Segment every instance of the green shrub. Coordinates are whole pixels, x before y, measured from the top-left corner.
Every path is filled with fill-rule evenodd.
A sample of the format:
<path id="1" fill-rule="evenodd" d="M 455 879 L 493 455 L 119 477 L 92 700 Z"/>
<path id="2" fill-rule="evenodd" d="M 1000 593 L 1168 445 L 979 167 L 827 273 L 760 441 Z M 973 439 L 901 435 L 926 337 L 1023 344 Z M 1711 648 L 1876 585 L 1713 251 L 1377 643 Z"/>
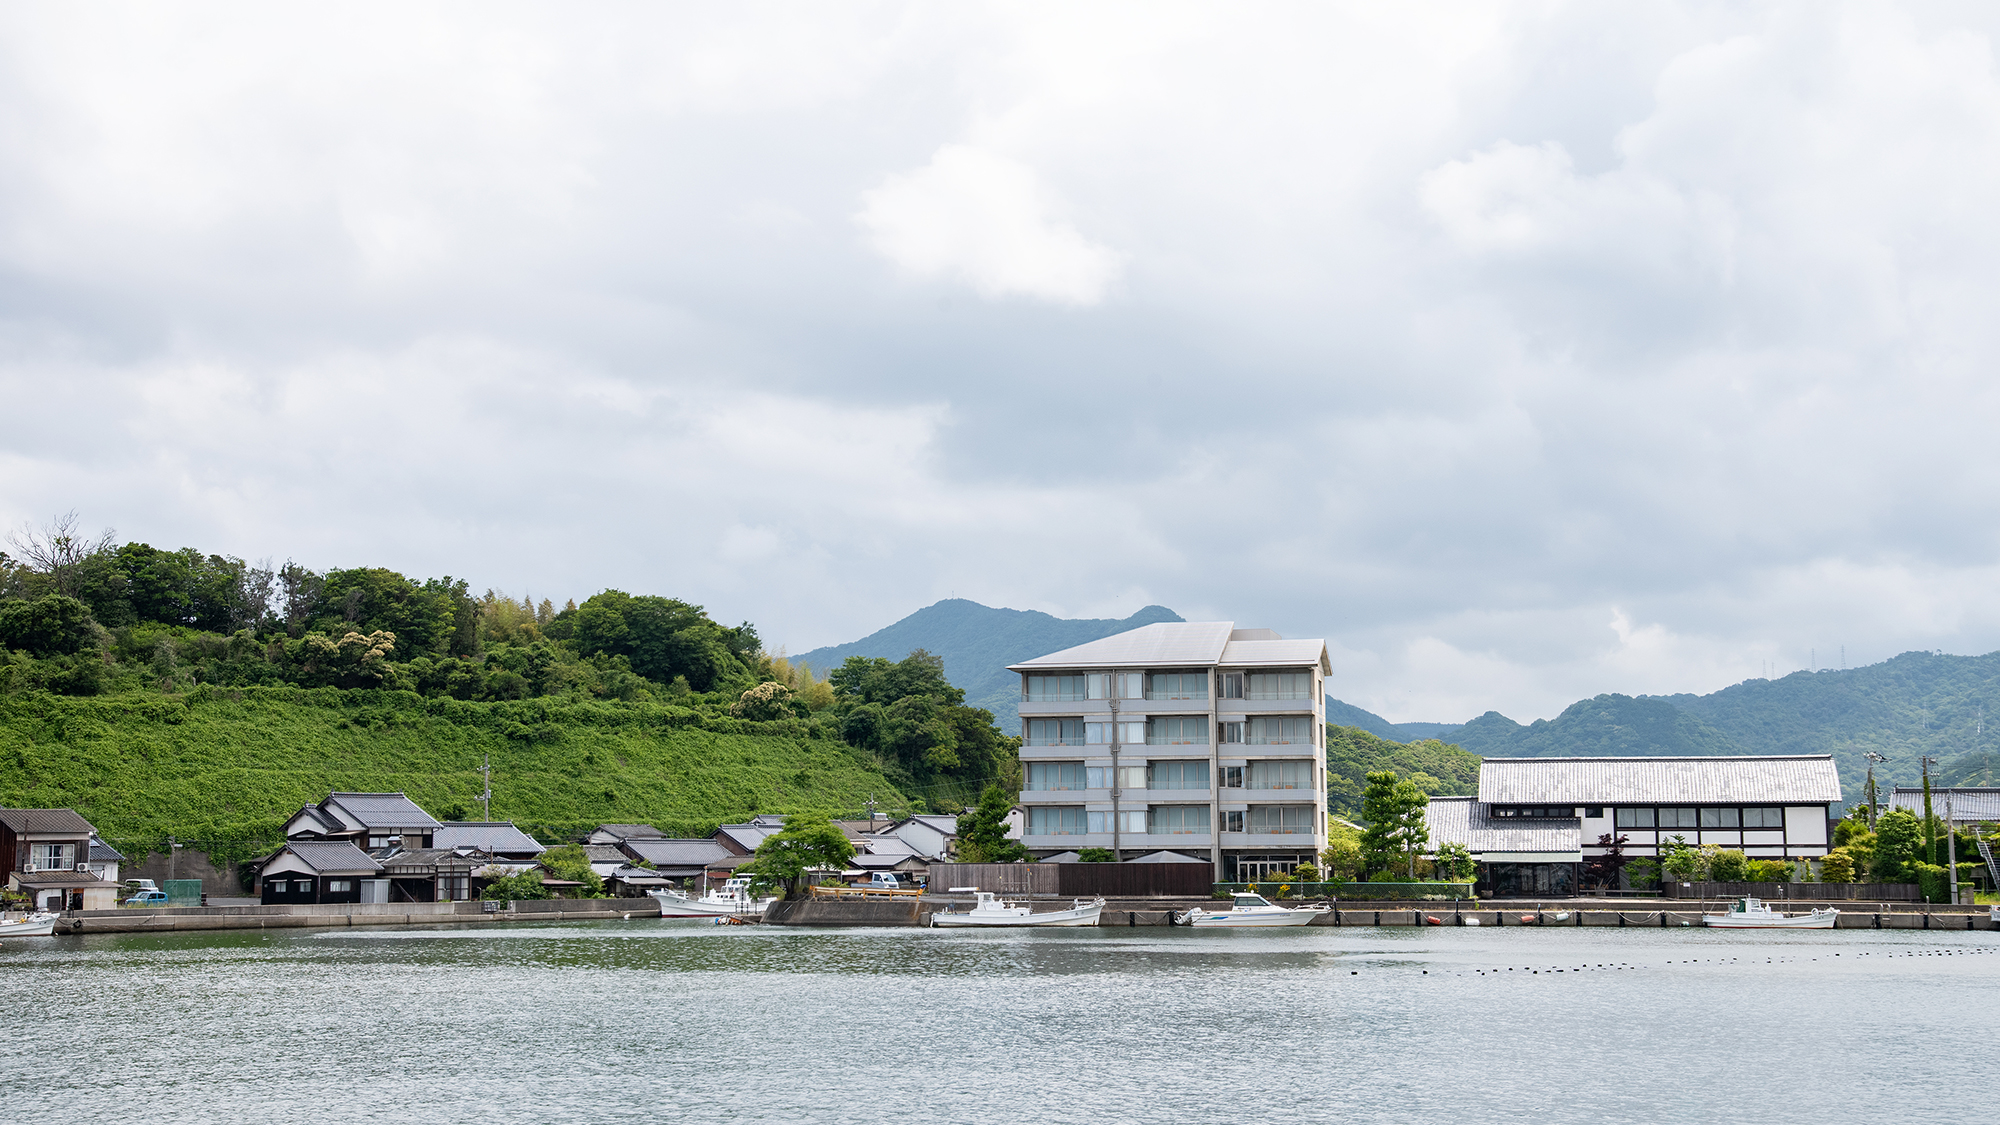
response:
<path id="1" fill-rule="evenodd" d="M 1947 869 L 1942 866 L 1918 862 L 1912 864 L 1923 901 L 1927 903 L 1947 903 L 1951 900 Z"/>
<path id="2" fill-rule="evenodd" d="M 1820 874 L 1821 882 L 1831 884 L 1847 884 L 1855 881 L 1855 864 L 1852 856 L 1843 848 L 1835 848 L 1822 858 L 1820 865 Z"/>
<path id="3" fill-rule="evenodd" d="M 1781 883 L 1791 881 L 1794 871 L 1794 864 L 1788 860 L 1753 860 L 1748 863 L 1749 881 Z"/>
<path id="4" fill-rule="evenodd" d="M 1729 849 L 1717 849 L 1709 856 L 1709 880 L 1716 882 L 1744 882 L 1753 879 L 1751 866 L 1745 854 L 1739 850 Z"/>
<path id="5" fill-rule="evenodd" d="M 1627 888 L 1633 890 L 1656 890 L 1659 884 L 1660 866 L 1657 860 L 1642 857 L 1629 860 L 1623 868 Z"/>

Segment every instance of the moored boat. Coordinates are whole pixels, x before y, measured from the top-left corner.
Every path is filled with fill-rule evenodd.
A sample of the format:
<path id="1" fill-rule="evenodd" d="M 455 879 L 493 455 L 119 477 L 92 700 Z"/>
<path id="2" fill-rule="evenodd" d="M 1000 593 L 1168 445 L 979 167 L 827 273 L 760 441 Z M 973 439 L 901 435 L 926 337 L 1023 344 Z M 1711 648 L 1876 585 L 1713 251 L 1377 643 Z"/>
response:
<path id="1" fill-rule="evenodd" d="M 660 905 L 661 917 L 671 919 L 698 918 L 719 918 L 759 914 L 777 898 L 773 896 L 758 900 L 751 894 L 748 878 L 730 878 L 722 885 L 697 899 L 681 891 L 667 890 L 647 891 Z"/>
<path id="2" fill-rule="evenodd" d="M 1727 913 L 1718 915 L 1703 914 L 1703 925 L 1714 928 L 1751 929 L 1833 929 L 1840 911 L 1835 908 L 1816 909 L 1809 914 L 1789 915 L 1773 910 L 1757 897 L 1745 897 L 1737 900 Z"/>
<path id="3" fill-rule="evenodd" d="M 52 936 L 54 924 L 59 918 L 58 913 L 42 911 L 15 918 L 0 918 L 0 938 L 36 936 Z"/>
<path id="4" fill-rule="evenodd" d="M 930 918 L 933 927 L 1076 927 L 1097 925 L 1106 902 L 1101 896 L 1089 904 L 1075 899 L 1071 909 L 1036 913 L 1027 905 L 1006 903 L 996 894 L 975 890 L 976 901 L 973 910 L 966 912 L 936 912 Z M 951 888 L 960 892 L 969 888 Z"/>
<path id="5" fill-rule="evenodd" d="M 1323 904 L 1294 908 L 1275 905 L 1254 892 L 1235 892 L 1230 908 L 1196 907 L 1178 916 L 1181 924 L 1196 927 L 1263 927 L 1308 925 L 1317 916 L 1330 912 L 1332 908 Z"/>

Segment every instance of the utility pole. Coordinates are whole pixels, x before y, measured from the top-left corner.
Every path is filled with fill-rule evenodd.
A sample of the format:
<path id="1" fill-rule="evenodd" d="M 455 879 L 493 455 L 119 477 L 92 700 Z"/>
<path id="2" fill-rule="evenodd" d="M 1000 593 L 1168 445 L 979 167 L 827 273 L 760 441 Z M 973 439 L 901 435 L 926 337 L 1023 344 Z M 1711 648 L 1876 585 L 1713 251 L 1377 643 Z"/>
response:
<path id="1" fill-rule="evenodd" d="M 1929 769 L 1938 760 L 1933 756 L 1919 756 L 1923 771 L 1924 831 L 1927 842 L 1927 861 L 1931 866 L 1936 866 L 1937 854 L 1931 786 Z"/>
<path id="2" fill-rule="evenodd" d="M 1878 802 L 1878 792 L 1873 774 L 1875 764 L 1885 763 L 1890 759 L 1874 751 L 1868 751 L 1863 755 L 1869 763 L 1865 787 L 1866 819 L 1870 831 L 1875 830 Z"/>
<path id="3" fill-rule="evenodd" d="M 491 778 L 490 749 L 485 755 L 481 771 L 483 779 L 483 790 L 481 796 L 483 812 L 482 817 L 484 821 L 491 822 Z"/>
<path id="4" fill-rule="evenodd" d="M 1945 795 L 1945 828 L 1947 835 L 1947 847 L 1949 875 L 1948 901 L 1955 904 L 1958 899 L 1958 885 L 1956 862 L 1956 841 L 1952 826 L 1953 809 L 1951 792 L 1948 788 Z"/>

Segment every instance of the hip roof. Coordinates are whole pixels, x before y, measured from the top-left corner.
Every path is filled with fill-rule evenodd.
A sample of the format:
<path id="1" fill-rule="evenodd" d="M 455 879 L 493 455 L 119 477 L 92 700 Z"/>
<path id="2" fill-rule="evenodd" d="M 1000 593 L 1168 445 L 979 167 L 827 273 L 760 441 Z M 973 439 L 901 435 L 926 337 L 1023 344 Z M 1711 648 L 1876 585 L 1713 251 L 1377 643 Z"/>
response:
<path id="1" fill-rule="evenodd" d="M 1480 766 L 1479 799 L 1489 804 L 1833 803 L 1842 799 L 1837 769 L 1831 755 L 1788 756 L 1503 758 L 1486 758 Z"/>

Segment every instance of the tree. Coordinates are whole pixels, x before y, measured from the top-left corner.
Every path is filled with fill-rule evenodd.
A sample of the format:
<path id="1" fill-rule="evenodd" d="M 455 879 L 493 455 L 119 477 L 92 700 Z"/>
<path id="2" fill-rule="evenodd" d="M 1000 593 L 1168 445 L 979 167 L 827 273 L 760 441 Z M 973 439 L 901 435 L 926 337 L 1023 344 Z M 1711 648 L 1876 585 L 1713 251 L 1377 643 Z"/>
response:
<path id="1" fill-rule="evenodd" d="M 580 845 L 569 844 L 547 849 L 538 857 L 537 862 L 557 879 L 580 883 L 584 886 L 578 898 L 604 898 L 603 879 L 592 869 L 588 856 Z"/>
<path id="2" fill-rule="evenodd" d="M 23 650 L 42 657 L 79 653 L 98 637 L 100 631 L 87 606 L 76 598 L 60 594 L 52 594 L 30 601 L 17 601 L 0 604 L 0 649 Z"/>
<path id="3" fill-rule="evenodd" d="M 1629 841 L 1629 836 L 1606 833 L 1600 835 L 1597 846 L 1605 850 L 1587 861 L 1584 868 L 1584 877 L 1597 886 L 1605 888 L 1615 888 L 1619 881 L 1620 873 L 1628 861 L 1622 849 Z"/>
<path id="4" fill-rule="evenodd" d="M 751 861 L 738 869 L 740 874 L 752 876 L 754 886 L 781 885 L 787 899 L 804 897 L 815 872 L 824 871 L 840 872 L 855 853 L 853 845 L 824 812 L 788 815 L 784 829 L 766 838 L 759 846 Z"/>
<path id="5" fill-rule="evenodd" d="M 1661 869 L 1669 876 L 1675 879 L 1685 881 L 1697 880 L 1703 877 L 1706 871 L 1706 864 L 1700 849 L 1689 844 L 1682 835 L 1675 835 L 1662 845 Z"/>
<path id="6" fill-rule="evenodd" d="M 1710 857 L 1709 870 L 1711 880 L 1718 882 L 1741 882 L 1749 880 L 1752 874 L 1746 853 L 1735 849 L 1723 849 L 1717 848 Z"/>
<path id="7" fill-rule="evenodd" d="M 1006 820 L 1014 805 L 1015 795 L 996 783 L 984 789 L 976 806 L 958 818 L 958 856 L 961 861 L 972 863 L 1027 862 L 1034 857 L 1019 841 L 1006 837 Z"/>
<path id="8" fill-rule="evenodd" d="M 1471 882 L 1477 874 L 1477 866 L 1468 845 L 1461 843 L 1448 843 L 1439 847 L 1434 861 L 1437 873 L 1443 879 L 1450 882 Z"/>
<path id="9" fill-rule="evenodd" d="M 1821 882 L 1832 884 L 1846 884 L 1854 881 L 1855 867 L 1852 857 L 1843 848 L 1835 848 L 1822 858 L 1820 865 Z"/>
<path id="10" fill-rule="evenodd" d="M 1883 813 L 1877 820 L 1875 849 L 1870 864 L 1870 872 L 1880 880 L 1891 882 L 1907 882 L 1913 878 L 1910 868 L 1921 842 L 1922 827 L 1915 814 L 1906 809 L 1896 808 Z"/>
<path id="11" fill-rule="evenodd" d="M 1078 862 L 1093 863 L 1106 863 L 1117 862 L 1116 855 L 1110 849 L 1099 847 L 1088 847 L 1080 850 L 1078 854 Z"/>
<path id="12" fill-rule="evenodd" d="M 111 551 L 115 535 L 111 529 L 107 529 L 94 539 L 86 538 L 80 530 L 78 513 L 72 510 L 54 518 L 40 528 L 28 524 L 7 536 L 28 566 L 48 579 L 57 593 L 75 597 L 79 592 L 82 566 L 88 558 Z"/>
<path id="13" fill-rule="evenodd" d="M 489 866 L 474 871 L 474 877 L 491 879 L 482 890 L 480 897 L 485 900 L 509 901 L 520 900 L 539 900 L 551 897 L 550 893 L 544 885 L 542 871 L 536 867 L 510 874 L 498 866 Z"/>
<path id="14" fill-rule="evenodd" d="M 1326 881 L 1346 881 L 1360 879 L 1365 873 L 1360 833 L 1344 825 L 1331 825 L 1329 829 L 1328 845 L 1319 857 Z"/>
<path id="15" fill-rule="evenodd" d="M 1414 877 L 1416 860 L 1429 842 L 1425 816 L 1429 800 L 1412 781 L 1398 779 L 1393 771 L 1378 771 L 1367 775 L 1368 785 L 1363 798 L 1363 815 L 1368 825 L 1361 838 L 1361 850 L 1370 872 L 1390 869 L 1397 862 L 1407 862 L 1410 876 Z"/>
<path id="16" fill-rule="evenodd" d="M 773 681 L 765 681 L 743 692 L 731 709 L 732 716 L 757 721 L 769 721 L 792 717 L 791 697 L 792 693 L 789 686 Z"/>

